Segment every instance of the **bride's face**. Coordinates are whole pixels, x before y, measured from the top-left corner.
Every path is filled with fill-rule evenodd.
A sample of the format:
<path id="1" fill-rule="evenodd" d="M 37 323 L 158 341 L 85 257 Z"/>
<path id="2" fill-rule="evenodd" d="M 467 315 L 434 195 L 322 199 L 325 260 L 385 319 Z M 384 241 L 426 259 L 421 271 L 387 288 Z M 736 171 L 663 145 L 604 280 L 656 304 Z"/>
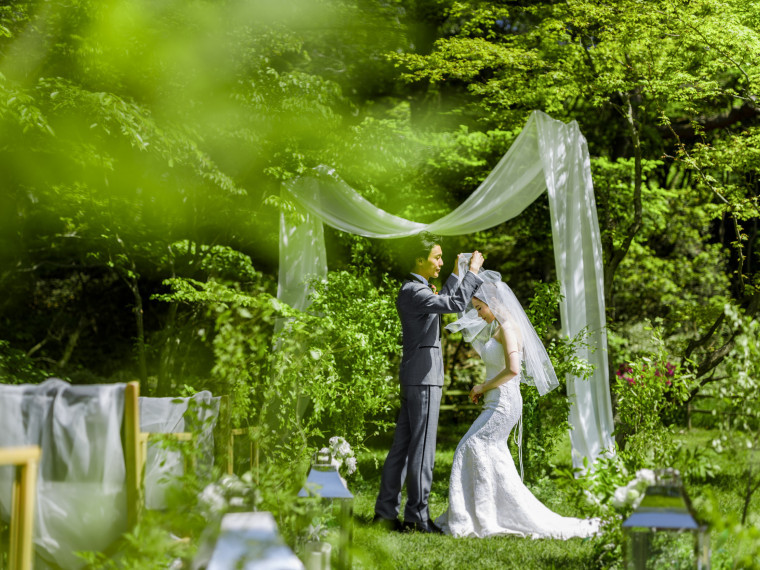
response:
<path id="1" fill-rule="evenodd" d="M 481 300 L 476 297 L 473 297 L 473 306 L 477 311 L 479 316 L 484 319 L 487 323 L 491 323 L 495 318 L 488 305 Z"/>

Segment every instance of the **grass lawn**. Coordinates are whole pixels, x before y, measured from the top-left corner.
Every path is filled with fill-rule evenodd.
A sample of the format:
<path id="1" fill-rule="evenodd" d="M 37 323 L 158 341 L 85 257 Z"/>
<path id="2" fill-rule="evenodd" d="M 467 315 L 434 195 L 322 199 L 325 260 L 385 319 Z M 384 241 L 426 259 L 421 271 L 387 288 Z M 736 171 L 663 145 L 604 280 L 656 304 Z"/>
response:
<path id="1" fill-rule="evenodd" d="M 369 524 L 374 512 L 374 503 L 379 485 L 381 467 L 390 443 L 389 438 L 370 443 L 371 449 L 358 457 L 360 476 L 348 483 L 355 496 L 354 561 L 354 568 L 431 569 L 439 570 L 481 568 L 566 569 L 602 568 L 593 553 L 607 541 L 604 536 L 591 539 L 573 539 L 566 541 L 543 539 L 537 540 L 513 537 L 497 537 L 486 539 L 467 539 L 419 534 L 402 534 L 379 529 Z M 741 513 L 745 485 L 742 473 L 735 463 L 716 455 L 722 471 L 716 476 L 686 489 L 699 509 L 700 500 L 709 492 L 717 498 L 721 513 Z M 455 447 L 459 439 L 467 431 L 468 423 L 446 425 L 442 417 L 437 449 L 435 470 L 430 502 L 431 517 L 435 518 L 447 508 L 448 482 Z M 551 479 L 530 490 L 548 507 L 564 516 L 578 516 L 566 495 Z M 725 534 L 712 537 L 713 551 L 713 568 L 748 567 L 732 565 L 732 537 Z M 705 447 L 715 437 L 717 432 L 696 428 L 689 431 L 684 430 L 678 436 L 690 447 Z M 570 466 L 570 438 L 565 438 L 555 449 L 553 461 L 557 466 Z M 755 497 L 751 504 L 749 521 L 756 525 L 760 522 L 760 497 Z"/>
<path id="2" fill-rule="evenodd" d="M 356 521 L 354 539 L 355 552 L 353 560 L 355 568 L 431 569 L 442 570 L 449 569 L 492 568 L 548 569 L 555 568 L 571 569 L 598 568 L 594 560 L 592 542 L 605 539 L 537 540 L 514 537 L 497 537 L 486 539 L 454 538 L 449 536 L 435 536 L 416 533 L 404 534 L 377 529 L 369 523 L 374 513 L 374 504 L 379 486 L 381 467 L 390 444 L 390 439 L 372 443 L 370 452 L 359 455 L 358 464 L 362 479 L 348 483 L 356 497 L 354 505 Z M 447 509 L 448 483 L 455 446 L 470 425 L 465 423 L 446 426 L 442 417 L 438 441 L 433 484 L 430 501 L 431 516 L 435 518 Z M 535 495 L 552 509 L 564 515 L 577 515 L 550 486 L 533 489 Z M 555 463 L 570 465 L 570 446 L 568 437 L 567 445 L 558 446 Z"/>

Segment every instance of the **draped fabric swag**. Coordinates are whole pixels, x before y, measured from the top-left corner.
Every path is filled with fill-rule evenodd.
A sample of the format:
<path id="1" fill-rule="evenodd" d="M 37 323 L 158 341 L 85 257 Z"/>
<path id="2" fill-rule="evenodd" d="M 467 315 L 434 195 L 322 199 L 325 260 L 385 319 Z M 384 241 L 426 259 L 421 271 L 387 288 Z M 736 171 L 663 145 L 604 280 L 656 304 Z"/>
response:
<path id="1" fill-rule="evenodd" d="M 590 381 L 567 376 L 567 389 L 571 404 L 569 418 L 574 467 L 583 467 L 584 457 L 591 464 L 600 454 L 613 448 L 613 423 L 608 378 L 601 246 L 587 144 L 575 121 L 566 124 L 535 110 L 512 146 L 480 186 L 455 210 L 431 224 L 416 223 L 390 214 L 374 206 L 338 177 L 335 171 L 324 166 L 317 167 L 311 174 L 291 181 L 285 188 L 302 208 L 305 221 L 296 225 L 281 216 L 278 298 L 296 308 L 305 308 L 308 294 L 305 277 L 325 277 L 327 270 L 322 223 L 326 223 L 339 230 L 373 238 L 400 238 L 426 230 L 442 235 L 460 235 L 481 231 L 500 224 L 518 215 L 546 190 L 549 198 L 555 262 L 563 299 L 560 305 L 562 332 L 572 338 L 584 329 L 589 332 L 588 347 L 580 347 L 578 355 L 596 366 Z"/>

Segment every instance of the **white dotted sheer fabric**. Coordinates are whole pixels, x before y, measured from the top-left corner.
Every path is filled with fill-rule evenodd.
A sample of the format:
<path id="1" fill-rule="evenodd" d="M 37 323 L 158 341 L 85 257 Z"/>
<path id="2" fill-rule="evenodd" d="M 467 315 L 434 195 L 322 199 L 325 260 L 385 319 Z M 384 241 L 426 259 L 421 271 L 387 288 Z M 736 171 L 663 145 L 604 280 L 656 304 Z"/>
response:
<path id="1" fill-rule="evenodd" d="M 523 483 L 508 448 L 509 434 L 517 425 L 523 412 L 519 378 L 514 378 L 500 386 L 485 393 L 482 412 L 462 439 L 456 449 L 450 478 L 448 510 L 435 521 L 446 533 L 458 537 L 485 537 L 511 534 L 525 537 L 566 539 L 591 536 L 599 531 L 600 521 L 596 519 L 581 519 L 561 516 L 551 511 L 538 500 Z M 481 357 L 486 366 L 486 378 L 491 379 L 505 368 L 504 352 L 500 343 L 491 338 L 484 346 Z"/>

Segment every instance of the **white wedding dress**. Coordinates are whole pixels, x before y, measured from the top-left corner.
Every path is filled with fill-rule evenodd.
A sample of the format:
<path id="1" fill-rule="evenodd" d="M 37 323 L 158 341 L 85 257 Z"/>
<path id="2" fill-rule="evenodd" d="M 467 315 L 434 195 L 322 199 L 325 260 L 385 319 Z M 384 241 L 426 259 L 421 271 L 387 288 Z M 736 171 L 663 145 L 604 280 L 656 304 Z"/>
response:
<path id="1" fill-rule="evenodd" d="M 523 483 L 508 448 L 508 437 L 522 415 L 522 400 L 519 376 L 485 393 L 482 412 L 459 443 L 455 452 L 450 479 L 448 510 L 435 521 L 445 533 L 459 537 L 485 537 L 499 535 L 516 535 L 524 537 L 562 539 L 591 536 L 599 531 L 600 519 L 581 519 L 561 516 L 551 511 L 538 500 Z M 505 368 L 504 350 L 499 342 L 492 338 L 486 342 L 481 356 L 486 366 L 486 378 L 491 379 Z"/>

